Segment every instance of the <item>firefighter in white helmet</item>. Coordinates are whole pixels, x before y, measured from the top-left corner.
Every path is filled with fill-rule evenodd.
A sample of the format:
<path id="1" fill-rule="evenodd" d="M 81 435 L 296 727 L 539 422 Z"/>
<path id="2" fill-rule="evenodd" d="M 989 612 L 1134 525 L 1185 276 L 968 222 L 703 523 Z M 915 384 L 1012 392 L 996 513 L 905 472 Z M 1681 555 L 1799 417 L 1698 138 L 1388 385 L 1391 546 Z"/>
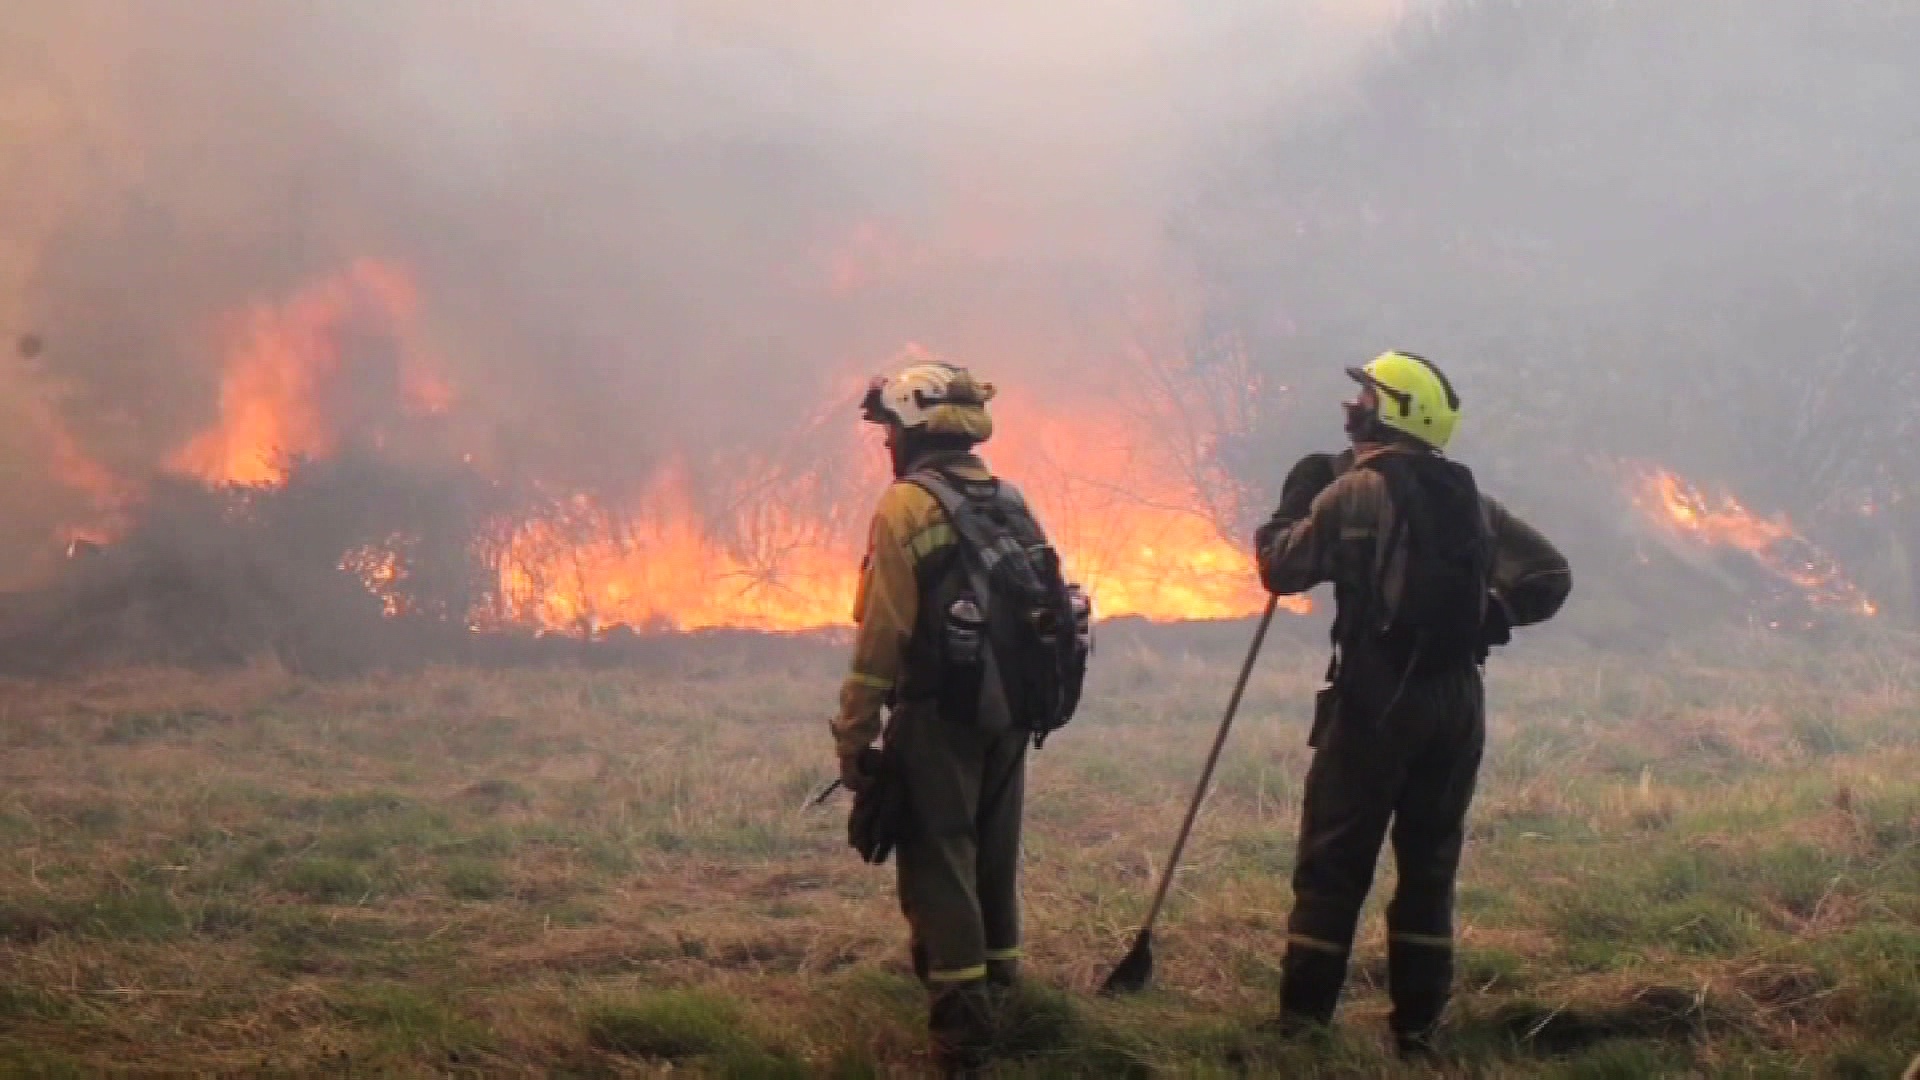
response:
<path id="1" fill-rule="evenodd" d="M 891 786 L 906 823 L 889 837 L 897 857 L 898 897 L 909 927 L 912 965 L 930 993 L 930 1038 L 936 1060 L 947 1075 L 971 1075 L 991 1054 L 996 1014 L 1015 980 L 1021 951 L 1018 869 L 1028 732 L 950 706 L 950 669 L 937 657 L 957 582 L 965 587 L 956 530 L 928 481 L 994 493 L 1002 487 L 972 449 L 994 431 L 987 405 L 995 390 L 958 366 L 925 361 L 873 382 L 863 402 L 863 419 L 884 426 L 895 478 L 877 505 L 855 603 L 856 645 L 832 729 L 845 785 L 864 795 Z M 853 837 L 868 861 L 883 861 L 887 850 L 872 851 L 871 837 Z M 883 735 L 882 712 L 887 711 L 883 751 L 871 747 Z M 858 803 L 852 832 L 862 828 Z"/>

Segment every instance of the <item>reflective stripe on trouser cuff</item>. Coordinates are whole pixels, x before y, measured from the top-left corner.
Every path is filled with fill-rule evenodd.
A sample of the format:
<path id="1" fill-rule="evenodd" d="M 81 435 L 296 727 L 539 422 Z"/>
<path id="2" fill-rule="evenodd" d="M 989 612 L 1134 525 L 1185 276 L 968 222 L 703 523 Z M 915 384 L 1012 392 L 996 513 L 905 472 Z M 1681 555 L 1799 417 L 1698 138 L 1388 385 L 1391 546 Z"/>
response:
<path id="1" fill-rule="evenodd" d="M 927 976 L 928 982 L 940 984 L 955 984 L 983 980 L 988 976 L 985 964 L 965 968 L 942 971 L 930 971 Z"/>
<path id="2" fill-rule="evenodd" d="M 1016 946 L 1011 948 L 987 950 L 986 957 L 989 962 L 1017 960 L 1023 958 L 1023 951 L 1021 947 Z"/>
<path id="3" fill-rule="evenodd" d="M 1397 942 L 1439 949 L 1451 950 L 1454 946 L 1454 941 L 1450 936 L 1425 934 L 1406 932 L 1390 932 L 1389 937 L 1391 942 Z"/>
<path id="4" fill-rule="evenodd" d="M 1348 949 L 1337 944 L 1305 935 L 1294 933 L 1290 933 L 1287 938 L 1289 945 L 1296 946 L 1315 951 L 1337 956 L 1345 956 Z"/>
<path id="5" fill-rule="evenodd" d="M 847 681 L 861 686 L 883 691 L 892 689 L 895 684 L 893 680 L 854 671 L 847 676 Z"/>

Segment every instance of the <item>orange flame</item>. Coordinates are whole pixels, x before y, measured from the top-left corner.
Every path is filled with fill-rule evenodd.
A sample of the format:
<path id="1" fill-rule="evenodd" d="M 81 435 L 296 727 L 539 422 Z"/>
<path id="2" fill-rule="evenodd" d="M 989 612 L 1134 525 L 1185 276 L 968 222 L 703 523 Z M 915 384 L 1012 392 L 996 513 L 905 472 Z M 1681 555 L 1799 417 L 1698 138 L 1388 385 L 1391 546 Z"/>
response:
<path id="1" fill-rule="evenodd" d="M 1200 479 L 1179 466 L 1156 437 L 1170 417 L 1113 412 L 1055 416 L 1033 407 L 1031 399 L 1012 393 L 999 410 L 996 439 L 982 449 L 993 465 L 1023 488 L 1073 575 L 1081 579 L 1101 616 L 1139 616 L 1155 621 L 1238 618 L 1258 613 L 1266 602 L 1249 543 L 1230 541 L 1200 493 Z M 1312 610 L 1307 597 L 1285 597 L 1281 606 L 1297 614 Z M 1172 409 L 1170 402 L 1149 401 L 1149 409 Z"/>
<path id="2" fill-rule="evenodd" d="M 798 630 L 848 625 L 870 510 L 885 484 L 881 456 L 859 457 L 846 441 L 806 481 L 791 482 L 768 467 L 734 469 L 727 491 L 697 490 L 683 460 L 661 467 L 629 502 L 570 495 L 521 520 L 496 522 L 474 551 L 495 570 L 494 594 L 468 617 L 475 628 L 525 627 L 588 636 L 615 626 L 680 631 L 712 628 Z M 1025 491 L 1074 577 L 1084 584 L 1100 617 L 1137 616 L 1157 621 L 1234 618 L 1257 613 L 1266 601 L 1247 545 L 1222 534 L 1223 508 L 1202 494 L 1223 487 L 1196 474 L 1209 457 L 1208 429 L 1166 390 L 1162 369 L 1158 391 L 1130 404 L 1077 399 L 1063 408 L 1042 408 L 1040 394 L 1011 392 L 995 403 L 999 435 L 984 448 L 991 463 Z M 452 383 L 409 342 L 419 303 L 407 275 L 383 262 L 362 260 L 278 304 L 259 304 L 244 312 L 221 384 L 218 422 L 180 448 L 170 465 L 209 484 L 278 487 L 299 458 L 326 458 L 385 418 L 449 411 L 457 401 Z M 406 543 L 398 538 L 343 553 L 339 567 L 359 579 L 391 615 L 408 614 Z M 353 410 L 352 394 L 369 388 L 390 400 Z M 1171 451 L 1167 433 L 1182 433 L 1193 445 Z M 1304 596 L 1282 601 L 1290 612 L 1312 609 Z M 857 424 L 848 406 L 825 422 Z M 843 479 L 831 493 L 822 477 Z"/>
<path id="3" fill-rule="evenodd" d="M 409 613 L 413 608 L 405 589 L 406 569 L 401 550 L 406 538 L 396 535 L 389 537 L 385 543 L 363 545 L 345 553 L 338 564 L 339 569 L 357 578 L 368 591 L 381 602 L 383 615 L 394 617 Z"/>
<path id="4" fill-rule="evenodd" d="M 820 522 L 793 508 L 770 507 L 717 522 L 694 505 L 683 467 L 675 463 L 656 474 L 632 512 L 620 512 L 584 495 L 568 500 L 558 516 L 515 525 L 498 560 L 500 610 L 493 621 L 562 632 L 592 634 L 616 624 L 651 630 L 742 629 L 797 630 L 847 624 L 859 556 Z"/>
<path id="5" fill-rule="evenodd" d="M 405 273 L 378 260 L 360 259 L 338 275 L 303 289 L 283 305 L 254 305 L 238 320 L 236 347 L 226 366 L 220 389 L 220 422 L 187 443 L 172 459 L 171 468 L 215 485 L 277 486 L 285 481 L 291 461 L 329 456 L 340 447 L 342 420 L 329 409 L 336 384 L 357 361 L 347 348 L 349 336 L 361 329 L 398 341 L 417 308 L 416 291 Z M 451 385 L 413 350 L 402 350 L 396 375 L 402 408 L 411 415 L 443 412 L 452 402 Z"/>
<path id="6" fill-rule="evenodd" d="M 684 465 L 675 464 L 659 472 L 632 508 L 623 511 L 582 496 L 570 501 L 556 520 L 531 521 L 514 528 L 499 560 L 499 613 L 488 622 L 529 625 L 550 631 L 591 634 L 613 625 L 682 630 L 722 627 L 796 631 L 849 624 L 868 506 L 821 508 L 818 492 L 762 482 L 741 487 L 785 493 L 776 506 L 741 496 L 731 504 L 756 509 L 704 514 L 691 498 Z M 1181 474 L 1154 445 L 1155 417 L 1090 412 L 1079 403 L 1073 415 L 1052 415 L 1015 391 L 995 402 L 997 434 L 982 453 L 1027 495 L 1074 578 L 1084 583 L 1098 617 L 1136 616 L 1156 621 L 1236 618 L 1258 613 L 1265 602 L 1249 546 L 1226 539 L 1192 479 Z M 873 462 L 840 462 L 842 470 L 870 472 L 875 483 L 859 497 L 870 505 L 884 485 Z M 1281 607 L 1299 614 L 1313 610 L 1307 597 L 1286 597 Z"/>
<path id="7" fill-rule="evenodd" d="M 1811 606 L 1836 608 L 1869 617 L 1878 614 L 1877 605 L 1850 580 L 1835 560 L 1799 533 L 1784 513 L 1767 519 L 1752 512 L 1729 493 L 1712 496 L 1674 472 L 1658 465 L 1638 466 L 1632 497 L 1637 507 L 1670 534 L 1703 547 L 1728 547 L 1745 553 L 1770 574 L 1796 588 Z"/>

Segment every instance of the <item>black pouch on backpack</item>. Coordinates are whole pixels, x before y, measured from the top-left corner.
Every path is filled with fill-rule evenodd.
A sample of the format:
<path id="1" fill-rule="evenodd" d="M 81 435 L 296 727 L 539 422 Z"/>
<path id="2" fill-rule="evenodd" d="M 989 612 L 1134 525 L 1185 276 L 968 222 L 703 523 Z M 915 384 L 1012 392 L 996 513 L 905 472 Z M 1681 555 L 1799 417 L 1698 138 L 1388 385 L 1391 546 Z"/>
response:
<path id="1" fill-rule="evenodd" d="M 981 717 L 983 692 L 991 659 L 986 639 L 988 631 L 981 606 L 969 587 L 963 586 L 947 605 L 939 625 L 943 641 L 940 650 L 940 669 L 935 697 L 942 717 L 971 722 Z"/>
<path id="2" fill-rule="evenodd" d="M 1398 604 L 1383 624 L 1372 627 L 1371 650 L 1388 659 L 1400 678 L 1417 677 L 1485 660 L 1487 615 L 1493 552 L 1473 474 L 1464 466 L 1437 456 L 1390 454 L 1375 458 L 1364 466 L 1381 474 L 1397 513 L 1391 543 L 1405 545 L 1405 575 Z"/>
<path id="3" fill-rule="evenodd" d="M 1341 695 L 1338 685 L 1328 685 L 1317 692 L 1312 724 L 1309 732 L 1308 745 L 1311 749 L 1319 749 L 1326 733 L 1339 716 Z"/>
<path id="4" fill-rule="evenodd" d="M 1090 645 L 1081 623 L 1091 614 L 1062 576 L 1060 560 L 1016 489 L 1000 480 L 968 481 L 925 469 L 908 478 L 936 497 L 954 530 L 962 588 L 948 595 L 938 631 L 941 709 L 946 716 L 971 719 L 992 733 L 1016 726 L 1031 733 L 1037 745 L 1071 718 L 1079 701 Z"/>

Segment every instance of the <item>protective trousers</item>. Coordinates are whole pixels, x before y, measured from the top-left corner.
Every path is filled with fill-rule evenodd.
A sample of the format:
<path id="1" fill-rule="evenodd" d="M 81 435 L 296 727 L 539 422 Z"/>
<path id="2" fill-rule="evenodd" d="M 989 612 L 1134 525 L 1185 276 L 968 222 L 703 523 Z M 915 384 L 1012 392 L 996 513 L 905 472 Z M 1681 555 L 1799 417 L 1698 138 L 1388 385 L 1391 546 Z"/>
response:
<path id="1" fill-rule="evenodd" d="M 1471 665 L 1405 678 L 1385 663 L 1350 656 L 1340 681 L 1338 710 L 1315 739 L 1317 750 L 1307 776 L 1282 989 L 1282 1013 L 1321 1023 L 1331 1022 L 1345 977 L 1358 917 L 1371 885 L 1382 842 L 1391 830 L 1397 876 L 1395 893 L 1387 911 L 1392 1029 L 1401 1036 L 1422 1036 L 1437 1024 L 1449 998 L 1453 973 L 1452 899 L 1464 840 L 1464 825 L 1484 746 L 1484 691 L 1478 667 Z"/>
<path id="2" fill-rule="evenodd" d="M 893 714 L 887 737 L 896 741 L 916 824 L 913 836 L 897 847 L 897 883 L 901 907 L 909 925 L 914 968 L 932 996 L 930 1024 L 935 1050 L 966 1059 L 985 1052 L 991 1037 L 990 983 L 1011 984 L 1021 955 L 1019 871 L 1027 732 L 1015 728 L 988 735 L 976 724 L 944 719 L 931 701 L 907 703 Z"/>

